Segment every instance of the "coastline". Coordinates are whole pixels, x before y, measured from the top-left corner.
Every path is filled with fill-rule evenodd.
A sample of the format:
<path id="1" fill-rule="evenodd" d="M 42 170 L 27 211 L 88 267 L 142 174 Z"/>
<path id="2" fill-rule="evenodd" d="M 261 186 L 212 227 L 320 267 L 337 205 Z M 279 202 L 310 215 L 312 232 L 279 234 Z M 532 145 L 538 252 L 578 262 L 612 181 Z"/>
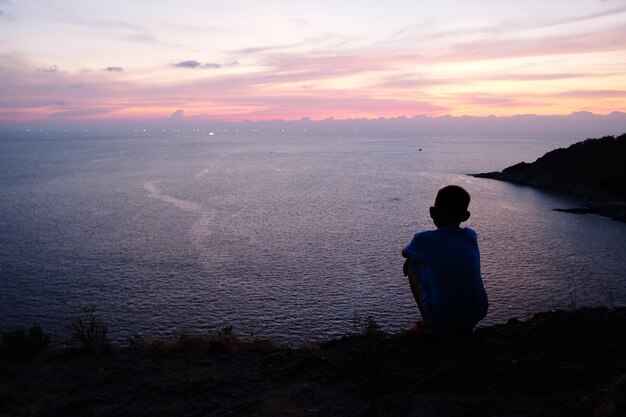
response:
<path id="1" fill-rule="evenodd" d="M 453 338 L 384 334 L 375 329 L 329 341 L 297 347 L 278 346 L 269 341 L 242 341 L 230 332 L 216 339 L 188 336 L 173 343 L 154 341 L 95 355 L 72 351 L 53 352 L 28 361 L 0 362 L 0 415 L 70 416 L 195 415 L 322 416 L 331 415 L 354 416 L 401 415 L 437 416 L 500 415 L 533 416 L 623 416 L 626 412 L 626 315 L 626 308 L 610 309 L 598 308 L 540 313 L 525 321 L 511 319 L 508 323 L 479 328 L 471 335 Z"/>
<path id="2" fill-rule="evenodd" d="M 578 214 L 596 214 L 626 223 L 626 133 L 616 137 L 608 136 L 597 139 L 590 139 L 576 143 L 565 149 L 560 148 L 547 153 L 532 163 L 521 162 L 500 171 L 474 174 L 468 174 L 474 177 L 492 179 L 559 192 L 583 198 L 586 202 L 583 206 L 571 208 L 555 208 L 556 211 Z"/>

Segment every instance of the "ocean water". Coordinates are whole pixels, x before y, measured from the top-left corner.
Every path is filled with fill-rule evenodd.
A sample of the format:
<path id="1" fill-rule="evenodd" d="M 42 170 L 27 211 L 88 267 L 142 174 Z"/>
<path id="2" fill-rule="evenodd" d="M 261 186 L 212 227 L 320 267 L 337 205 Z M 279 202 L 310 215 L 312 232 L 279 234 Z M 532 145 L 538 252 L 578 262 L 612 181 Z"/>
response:
<path id="1" fill-rule="evenodd" d="M 353 315 L 374 317 L 384 330 L 393 331 L 408 327 L 419 315 L 403 273 L 400 251 L 416 231 L 433 228 L 427 211 L 441 185 L 460 184 L 472 194 L 470 226 L 478 232 L 484 282 L 491 302 L 485 325 L 553 308 L 626 304 L 626 225 L 598 216 L 554 212 L 552 208 L 575 206 L 579 201 L 570 197 L 467 175 L 471 173 L 499 170 L 520 161 L 532 161 L 549 150 L 585 139 L 572 137 L 436 137 L 405 133 L 219 132 L 214 135 L 198 132 L 183 134 L 0 134 L 0 330 L 39 323 L 59 339 L 67 336 L 67 325 L 82 307 L 97 306 L 116 342 L 136 333 L 163 338 L 180 331 L 211 332 L 231 324 L 240 335 L 260 335 L 291 342 L 335 336 L 351 331 Z"/>

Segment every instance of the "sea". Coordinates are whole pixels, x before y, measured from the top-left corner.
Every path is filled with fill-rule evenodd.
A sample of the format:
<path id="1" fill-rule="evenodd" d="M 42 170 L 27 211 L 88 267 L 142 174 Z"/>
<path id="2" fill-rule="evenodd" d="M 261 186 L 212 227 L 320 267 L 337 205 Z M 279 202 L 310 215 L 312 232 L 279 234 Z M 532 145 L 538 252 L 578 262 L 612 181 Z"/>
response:
<path id="1" fill-rule="evenodd" d="M 428 212 L 438 189 L 452 183 L 466 188 L 472 196 L 468 226 L 478 232 L 483 279 L 491 304 L 483 325 L 502 323 L 512 318 L 524 319 L 539 311 L 588 306 L 624 306 L 626 302 L 626 224 L 598 216 L 554 212 L 553 208 L 574 207 L 582 202 L 567 195 L 466 175 L 498 170 L 521 161 L 531 162 L 548 151 L 585 139 L 573 136 L 488 136 L 438 135 L 403 132 L 199 131 L 191 132 L 21 132 L 0 134 L 0 331 L 39 324 L 59 342 L 68 341 L 68 326 L 84 308 L 96 307 L 99 318 L 107 325 L 111 340 L 119 344 L 136 335 L 164 339 L 183 332 L 211 334 L 229 325 L 242 337 L 269 337 L 288 344 L 333 338 L 351 332 L 369 317 L 390 333 L 409 327 L 420 315 L 402 270 L 401 250 L 415 232 L 434 228 Z"/>

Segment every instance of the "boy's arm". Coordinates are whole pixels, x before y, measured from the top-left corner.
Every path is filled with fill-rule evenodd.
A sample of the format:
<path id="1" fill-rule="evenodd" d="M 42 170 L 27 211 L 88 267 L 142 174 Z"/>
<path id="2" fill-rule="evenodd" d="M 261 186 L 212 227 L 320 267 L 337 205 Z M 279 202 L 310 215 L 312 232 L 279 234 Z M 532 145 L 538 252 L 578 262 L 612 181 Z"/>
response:
<path id="1" fill-rule="evenodd" d="M 410 262 L 409 255 L 406 249 L 407 248 L 403 248 L 401 252 L 402 256 L 405 258 L 407 258 L 404 263 L 403 266 L 403 276 L 408 276 L 410 267 Z"/>
<path id="2" fill-rule="evenodd" d="M 419 243 L 420 239 L 419 238 L 421 234 L 417 233 L 412 239 L 409 244 L 404 247 L 401 252 L 401 253 L 404 258 L 408 258 L 415 257 L 415 255 L 411 252 L 416 252 L 416 249 L 420 246 Z"/>
<path id="3" fill-rule="evenodd" d="M 420 263 L 419 261 L 415 261 L 408 258 L 407 258 L 404 263 L 403 266 L 403 272 L 404 276 L 408 276 L 411 268 L 414 267 L 418 266 Z"/>
<path id="4" fill-rule="evenodd" d="M 408 276 L 409 271 L 411 267 L 415 266 L 421 262 L 415 258 L 415 254 L 412 255 L 408 250 L 413 250 L 416 248 L 417 240 L 419 234 L 416 234 L 412 240 L 407 246 L 402 249 L 401 253 L 404 258 L 407 258 L 403 266 L 403 270 L 404 276 Z"/>
<path id="5" fill-rule="evenodd" d="M 403 265 L 403 274 L 404 276 L 408 276 L 411 267 L 419 264 L 419 261 L 410 259 L 408 251 L 407 252 L 406 248 L 402 250 L 402 256 L 406 259 Z"/>

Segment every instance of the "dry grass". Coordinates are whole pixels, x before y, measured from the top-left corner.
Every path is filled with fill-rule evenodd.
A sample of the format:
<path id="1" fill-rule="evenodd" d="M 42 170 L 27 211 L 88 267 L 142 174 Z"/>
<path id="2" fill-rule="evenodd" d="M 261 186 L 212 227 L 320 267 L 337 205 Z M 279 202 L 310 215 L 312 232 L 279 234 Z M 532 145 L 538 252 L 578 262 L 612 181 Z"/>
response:
<path id="1" fill-rule="evenodd" d="M 277 344 L 269 339 L 258 337 L 252 337 L 248 339 L 242 339 L 234 332 L 232 326 L 227 326 L 212 335 L 207 335 L 185 331 L 180 332 L 173 340 L 154 339 L 141 336 L 136 336 L 129 340 L 129 344 L 132 348 L 136 348 L 141 350 L 165 352 L 175 352 L 191 350 L 223 351 L 228 352 L 271 350 L 280 348 Z"/>

